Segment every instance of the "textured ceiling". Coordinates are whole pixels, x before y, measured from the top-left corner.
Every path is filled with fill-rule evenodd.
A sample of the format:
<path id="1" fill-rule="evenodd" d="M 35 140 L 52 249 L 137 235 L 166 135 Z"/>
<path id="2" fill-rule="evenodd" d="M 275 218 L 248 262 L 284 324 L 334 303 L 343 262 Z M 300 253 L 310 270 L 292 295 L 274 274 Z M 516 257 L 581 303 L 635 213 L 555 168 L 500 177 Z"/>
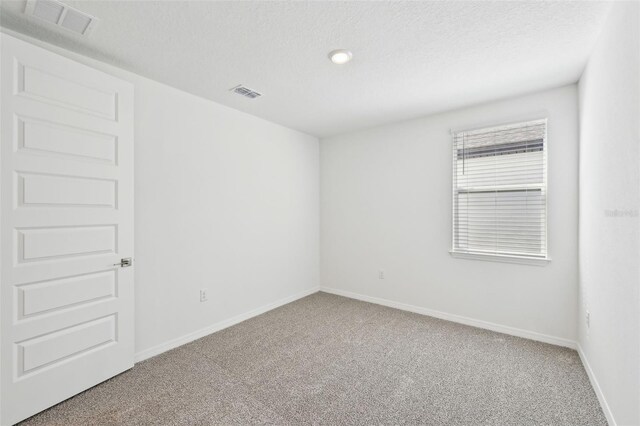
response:
<path id="1" fill-rule="evenodd" d="M 64 1 L 100 19 L 99 26 L 86 38 L 26 17 L 23 13 L 25 1 L 2 0 L 0 8 L 2 26 L 117 66 L 234 108 L 313 135 L 325 136 L 410 118 L 480 102 L 492 100 L 575 82 L 579 78 L 609 8 L 609 3 L 560 1 L 490 2 L 366 2 L 236 1 L 232 2 L 182 1 Z M 354 60 L 343 66 L 334 65 L 327 58 L 328 52 L 338 47 L 353 50 Z M 251 101 L 228 91 L 240 83 L 263 93 L 263 97 Z"/>

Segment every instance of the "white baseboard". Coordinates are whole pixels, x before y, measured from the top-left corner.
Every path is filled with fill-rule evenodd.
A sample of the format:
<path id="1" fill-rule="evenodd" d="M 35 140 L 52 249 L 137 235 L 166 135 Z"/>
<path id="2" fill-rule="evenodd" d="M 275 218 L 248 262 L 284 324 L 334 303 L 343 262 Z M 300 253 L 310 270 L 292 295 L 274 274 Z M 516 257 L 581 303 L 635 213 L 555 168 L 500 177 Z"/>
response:
<path id="1" fill-rule="evenodd" d="M 135 354 L 135 363 L 139 362 L 226 328 L 279 307 L 320 291 L 372 303 L 429 316 L 480 328 L 551 344 L 576 349 L 582 362 L 608 422 L 610 426 L 617 426 L 616 422 L 587 358 L 579 344 L 571 340 L 475 319 L 394 301 L 327 287 L 315 287 L 250 311 L 216 323 L 196 331 L 145 350 Z"/>
<path id="2" fill-rule="evenodd" d="M 611 410 L 608 404 L 597 379 L 581 346 L 578 342 L 577 344 L 577 351 L 589 378 L 592 386 L 596 394 L 606 418 L 609 426 L 617 426 L 615 419 Z"/>
<path id="3" fill-rule="evenodd" d="M 512 327 L 471 318 L 407 304 L 386 299 L 369 296 L 338 289 L 321 286 L 320 291 L 334 294 L 350 298 L 385 306 L 429 316 L 454 322 L 515 336 L 560 346 L 576 349 L 576 342 L 572 340 L 548 335 L 532 331 Z"/>
<path id="4" fill-rule="evenodd" d="M 315 287 L 260 307 L 250 311 L 219 322 L 193 332 L 136 353 L 133 359 L 136 363 L 147 359 L 190 342 L 239 323 L 299 299 L 315 293 L 319 291 L 319 287 Z"/>

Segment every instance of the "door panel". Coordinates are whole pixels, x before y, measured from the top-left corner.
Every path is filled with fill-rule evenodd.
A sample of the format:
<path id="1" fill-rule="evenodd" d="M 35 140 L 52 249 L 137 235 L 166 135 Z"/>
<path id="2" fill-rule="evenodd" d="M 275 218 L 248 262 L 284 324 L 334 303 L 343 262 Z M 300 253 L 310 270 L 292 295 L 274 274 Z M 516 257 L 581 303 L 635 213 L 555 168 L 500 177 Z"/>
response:
<path id="1" fill-rule="evenodd" d="M 103 161 L 111 164 L 115 163 L 116 151 L 116 136 L 95 132 L 85 131 L 59 123 L 54 124 L 39 120 L 16 117 L 18 121 L 17 125 L 18 137 L 18 149 L 40 151 L 46 154 L 56 153 L 78 159 Z"/>
<path id="2" fill-rule="evenodd" d="M 41 102 L 47 102 L 58 105 L 115 120 L 116 116 L 116 91 L 105 91 L 88 86 L 67 77 L 53 74 L 37 68 L 39 64 L 31 65 L 16 60 L 17 73 L 17 94 L 35 99 Z"/>
<path id="3" fill-rule="evenodd" d="M 18 355 L 18 377 L 32 372 L 44 366 L 59 362 L 69 357 L 107 343 L 115 342 L 115 332 L 116 320 L 115 314 L 107 317 L 95 320 L 82 324 L 17 343 Z"/>
<path id="4" fill-rule="evenodd" d="M 0 421 L 3 425 L 15 423 L 76 394 L 133 366 L 133 267 L 119 268 L 120 258 L 133 257 L 133 87 L 128 83 L 7 35 L 1 34 L 0 198 Z"/>
<path id="5" fill-rule="evenodd" d="M 107 207 L 115 207 L 117 185 L 115 180 L 108 180 L 36 174 L 18 173 L 18 199 L 19 207 L 38 205 L 64 205 Z"/>
<path id="6" fill-rule="evenodd" d="M 17 314 L 19 319 L 78 305 L 79 304 L 92 302 L 100 299 L 116 297 L 116 273 L 112 270 L 102 272 L 92 273 L 77 276 L 32 283 L 16 287 L 18 299 L 17 303 L 18 309 Z"/>

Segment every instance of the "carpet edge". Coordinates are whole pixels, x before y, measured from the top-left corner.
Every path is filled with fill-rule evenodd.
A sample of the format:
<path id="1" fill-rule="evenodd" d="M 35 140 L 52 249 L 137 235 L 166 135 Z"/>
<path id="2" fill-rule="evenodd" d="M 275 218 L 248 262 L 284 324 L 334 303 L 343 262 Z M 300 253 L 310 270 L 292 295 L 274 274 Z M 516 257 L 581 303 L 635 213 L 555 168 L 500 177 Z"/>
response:
<path id="1" fill-rule="evenodd" d="M 564 347 L 576 350 L 577 346 L 576 342 L 572 340 L 527 330 L 476 319 L 417 306 L 382 298 L 375 297 L 324 286 L 320 286 L 320 291 L 354 299 L 424 315 L 449 321 L 519 337 Z"/>
<path id="2" fill-rule="evenodd" d="M 155 356 L 203 337 L 234 325 L 282 306 L 320 291 L 319 285 L 267 304 L 249 311 L 215 323 L 195 331 L 173 339 L 147 349 L 135 353 L 133 362 L 137 363 Z"/>
<path id="3" fill-rule="evenodd" d="M 577 351 L 581 360 L 593 389 L 600 403 L 600 405 L 609 424 L 609 426 L 617 426 L 615 419 L 603 392 L 600 386 L 595 374 L 592 369 L 587 357 L 582 347 L 578 341 L 577 346 Z"/>

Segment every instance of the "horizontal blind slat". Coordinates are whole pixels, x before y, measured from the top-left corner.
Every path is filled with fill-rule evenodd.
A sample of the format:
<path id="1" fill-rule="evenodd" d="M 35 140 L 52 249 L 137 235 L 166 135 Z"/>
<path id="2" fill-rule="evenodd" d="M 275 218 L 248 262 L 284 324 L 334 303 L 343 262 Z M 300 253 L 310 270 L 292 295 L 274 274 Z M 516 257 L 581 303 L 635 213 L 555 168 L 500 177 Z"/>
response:
<path id="1" fill-rule="evenodd" d="M 514 254 L 533 257 L 546 257 L 546 165 L 546 119 L 535 121 L 455 133 L 453 139 L 453 250 L 472 253 Z"/>

